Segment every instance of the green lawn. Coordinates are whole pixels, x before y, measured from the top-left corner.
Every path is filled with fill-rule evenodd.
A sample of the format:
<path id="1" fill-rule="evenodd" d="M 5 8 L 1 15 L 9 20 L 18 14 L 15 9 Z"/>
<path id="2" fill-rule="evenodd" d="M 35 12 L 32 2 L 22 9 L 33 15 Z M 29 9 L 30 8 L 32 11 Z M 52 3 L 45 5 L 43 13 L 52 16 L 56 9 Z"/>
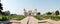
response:
<path id="1" fill-rule="evenodd" d="M 58 21 L 60 20 L 60 16 L 33 16 L 37 19 L 40 20 L 49 19 L 53 20 Z"/>
<path id="2" fill-rule="evenodd" d="M 13 19 L 16 20 L 21 20 L 25 18 L 27 16 L 0 16 L 0 21 L 4 21 Z"/>

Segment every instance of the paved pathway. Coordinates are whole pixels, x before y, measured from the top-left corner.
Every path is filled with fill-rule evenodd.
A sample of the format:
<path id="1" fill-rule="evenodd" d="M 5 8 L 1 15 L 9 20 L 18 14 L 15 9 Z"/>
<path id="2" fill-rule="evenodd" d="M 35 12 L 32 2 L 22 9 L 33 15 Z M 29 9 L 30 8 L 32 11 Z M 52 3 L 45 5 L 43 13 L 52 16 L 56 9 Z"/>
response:
<path id="1" fill-rule="evenodd" d="M 21 21 L 21 24 L 27 24 L 28 18 L 30 17 L 27 17 Z"/>
<path id="2" fill-rule="evenodd" d="M 29 20 L 29 24 L 38 24 L 37 18 L 36 20 L 35 18 L 31 16 Z"/>
<path id="3" fill-rule="evenodd" d="M 38 23 L 37 19 L 33 18 L 35 17 L 29 16 L 28 17 L 22 20 L 21 23 L 22 24 L 38 24 Z"/>

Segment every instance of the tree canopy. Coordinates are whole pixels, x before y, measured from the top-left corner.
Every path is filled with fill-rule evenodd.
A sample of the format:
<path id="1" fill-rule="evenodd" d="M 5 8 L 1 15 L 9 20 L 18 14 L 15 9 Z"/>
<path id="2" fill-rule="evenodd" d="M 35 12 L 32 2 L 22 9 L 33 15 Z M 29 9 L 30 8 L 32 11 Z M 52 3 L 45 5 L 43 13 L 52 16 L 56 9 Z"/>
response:
<path id="1" fill-rule="evenodd" d="M 50 12 L 45 13 L 48 15 L 49 15 L 53 14 Z"/>
<path id="2" fill-rule="evenodd" d="M 1 2 L 0 4 L 0 14 L 2 14 L 2 12 L 3 8 Z"/>
<path id="3" fill-rule="evenodd" d="M 0 10 L 3 10 L 2 4 L 0 2 Z"/>
<path id="4" fill-rule="evenodd" d="M 40 15 L 40 12 L 38 12 L 37 15 Z"/>
<path id="5" fill-rule="evenodd" d="M 57 15 L 59 15 L 59 10 L 58 10 L 54 13 Z"/>

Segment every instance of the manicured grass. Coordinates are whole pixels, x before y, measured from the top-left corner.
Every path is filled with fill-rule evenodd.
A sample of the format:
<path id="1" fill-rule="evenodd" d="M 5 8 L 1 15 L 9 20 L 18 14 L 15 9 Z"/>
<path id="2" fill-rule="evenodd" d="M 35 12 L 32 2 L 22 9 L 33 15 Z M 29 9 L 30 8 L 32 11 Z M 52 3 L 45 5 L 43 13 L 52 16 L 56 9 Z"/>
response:
<path id="1" fill-rule="evenodd" d="M 24 19 L 26 16 L 14 16 L 10 17 L 12 16 L 8 17 L 11 19 L 20 20 Z"/>
<path id="2" fill-rule="evenodd" d="M 39 20 L 43 20 L 43 18 L 39 16 L 34 16 L 35 18 Z"/>
<path id="3" fill-rule="evenodd" d="M 27 16 L 0 16 L 0 21 L 5 21 L 13 19 L 16 20 L 21 20 L 25 18 Z"/>
<path id="4" fill-rule="evenodd" d="M 60 16 L 33 16 L 37 19 L 40 20 L 49 19 L 53 20 L 58 21 L 60 20 Z"/>
<path id="5" fill-rule="evenodd" d="M 6 16 L 0 16 L 0 21 L 6 21 L 10 19 Z"/>

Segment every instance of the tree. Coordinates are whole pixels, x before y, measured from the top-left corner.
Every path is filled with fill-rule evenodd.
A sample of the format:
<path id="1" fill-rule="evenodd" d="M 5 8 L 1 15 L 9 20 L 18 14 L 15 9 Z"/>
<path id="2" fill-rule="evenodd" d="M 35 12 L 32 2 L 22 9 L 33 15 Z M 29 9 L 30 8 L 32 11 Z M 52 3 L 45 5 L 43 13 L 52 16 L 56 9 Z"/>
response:
<path id="1" fill-rule="evenodd" d="M 2 12 L 2 16 L 3 15 L 7 16 L 10 15 L 10 11 L 4 11 L 6 12 Z"/>
<path id="2" fill-rule="evenodd" d="M 0 10 L 3 10 L 2 4 L 0 2 Z"/>
<path id="3" fill-rule="evenodd" d="M 5 15 L 10 15 L 10 11 L 5 11 Z"/>
<path id="4" fill-rule="evenodd" d="M 48 15 L 49 15 L 53 14 L 50 12 L 45 13 Z"/>
<path id="5" fill-rule="evenodd" d="M 58 10 L 54 13 L 57 15 L 59 15 L 59 10 Z"/>
<path id="6" fill-rule="evenodd" d="M 40 12 L 38 12 L 37 15 L 40 15 Z"/>
<path id="7" fill-rule="evenodd" d="M 2 12 L 2 15 L 5 15 L 5 12 Z"/>
<path id="8" fill-rule="evenodd" d="M 3 8 L 1 2 L 0 4 L 0 14 L 2 14 L 2 12 Z"/>

